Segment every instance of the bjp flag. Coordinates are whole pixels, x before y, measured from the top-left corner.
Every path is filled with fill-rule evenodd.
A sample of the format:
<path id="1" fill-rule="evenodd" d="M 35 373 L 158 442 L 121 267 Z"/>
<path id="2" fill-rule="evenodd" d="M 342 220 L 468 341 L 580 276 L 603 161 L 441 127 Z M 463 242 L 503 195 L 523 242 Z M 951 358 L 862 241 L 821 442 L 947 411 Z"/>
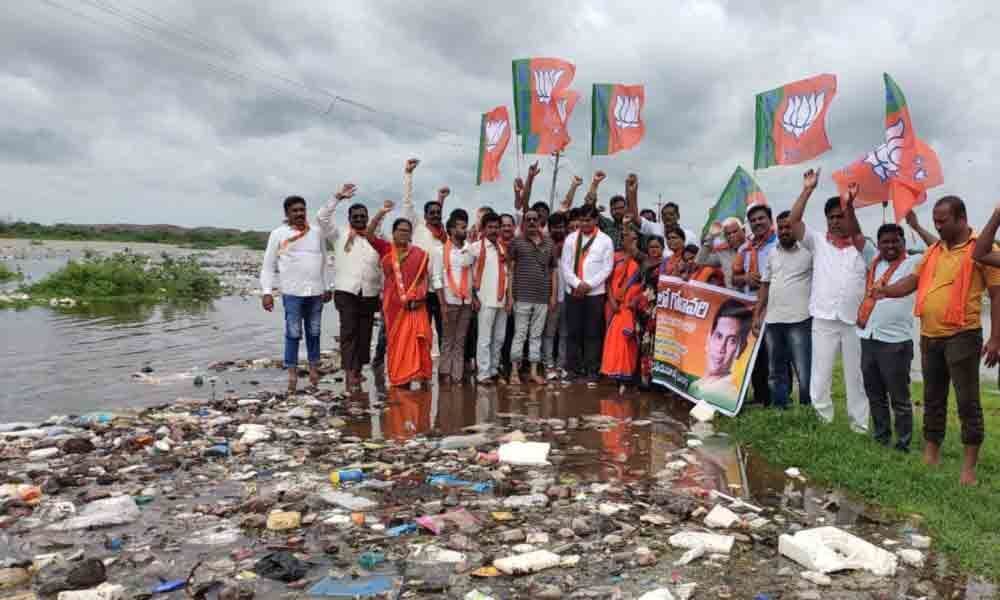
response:
<path id="1" fill-rule="evenodd" d="M 499 178 L 499 165 L 510 139 L 510 126 L 508 112 L 506 106 L 499 106 L 481 116 L 480 138 L 477 168 L 476 184 L 479 185 L 483 182 L 493 182 Z"/>
<path id="2" fill-rule="evenodd" d="M 940 162 L 934 150 L 917 137 L 906 100 L 900 88 L 888 74 L 884 74 L 886 99 L 885 142 L 846 167 L 833 173 L 833 177 L 842 195 L 851 183 L 858 183 L 860 190 L 854 206 L 861 207 L 888 201 L 892 202 L 896 222 L 901 221 L 912 208 L 926 200 L 926 190 L 944 183 Z"/>
<path id="3" fill-rule="evenodd" d="M 592 95 L 592 155 L 608 155 L 637 146 L 644 135 L 645 125 L 642 115 L 645 98 L 643 85 L 602 84 L 594 84 Z"/>
<path id="4" fill-rule="evenodd" d="M 836 75 L 824 74 L 791 83 L 756 95 L 755 170 L 777 165 L 787 165 L 800 163 L 812 159 L 831 148 L 825 129 L 825 119 L 827 111 L 835 95 L 837 86 Z"/>
<path id="5" fill-rule="evenodd" d="M 513 60 L 512 65 L 513 86 L 516 124 L 516 133 L 521 135 L 523 153 L 529 154 L 546 154 L 561 150 L 571 141 L 565 126 L 580 95 L 568 89 L 575 75 L 575 66 L 566 60 L 555 58 L 532 58 Z"/>

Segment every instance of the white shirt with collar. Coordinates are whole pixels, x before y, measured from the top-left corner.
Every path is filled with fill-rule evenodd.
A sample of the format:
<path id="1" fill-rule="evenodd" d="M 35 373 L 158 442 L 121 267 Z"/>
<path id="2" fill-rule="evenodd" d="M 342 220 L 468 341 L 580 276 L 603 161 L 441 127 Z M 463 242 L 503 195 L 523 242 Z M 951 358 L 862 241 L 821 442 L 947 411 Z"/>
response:
<path id="1" fill-rule="evenodd" d="M 412 244 L 426 251 L 432 261 L 436 255 L 439 259 L 443 251 L 444 243 L 436 237 L 427 226 L 423 218 L 418 217 L 412 194 L 413 177 L 412 173 L 404 173 L 404 187 L 401 211 L 401 216 L 411 221 L 413 226 Z M 430 280 L 429 291 L 433 292 L 439 288 Z"/>
<path id="2" fill-rule="evenodd" d="M 850 324 L 856 323 L 859 307 L 864 296 L 867 265 L 875 250 L 866 242 L 865 251 L 860 253 L 854 245 L 844 248 L 838 248 L 827 239 L 826 233 L 821 233 L 807 227 L 801 243 L 813 253 L 813 280 L 809 306 L 811 315 L 815 318 L 839 321 Z"/>
<path id="3" fill-rule="evenodd" d="M 595 227 L 594 233 L 589 236 L 585 235 L 579 230 L 571 233 L 565 238 L 560 263 L 566 292 L 570 292 L 581 283 L 574 270 L 577 239 L 582 237 L 581 246 L 585 246 L 593 238 L 593 242 L 583 260 L 582 272 L 584 280 L 591 288 L 587 295 L 592 296 L 600 295 L 605 293 L 605 284 L 613 269 L 614 263 L 614 246 L 610 237 Z"/>
<path id="4" fill-rule="evenodd" d="M 448 280 L 449 275 L 445 272 L 443 256 L 444 252 L 438 253 L 431 257 L 431 280 L 435 289 L 442 289 L 447 305 L 471 305 L 474 282 L 474 265 L 475 260 L 472 254 L 468 251 L 470 244 L 466 243 L 463 247 L 451 246 L 450 257 L 451 277 L 454 281 L 456 286 L 461 290 L 462 282 L 462 268 L 468 268 L 466 274 L 468 297 L 463 300 L 453 293 Z M 484 268 L 484 280 L 486 275 Z"/>
<path id="5" fill-rule="evenodd" d="M 791 249 L 785 249 L 779 241 L 769 253 L 766 262 L 766 268 L 761 271 L 762 281 L 769 283 L 767 310 L 764 323 L 798 323 L 810 318 L 809 303 L 813 272 L 813 257 L 811 252 L 797 241 Z"/>
<path id="6" fill-rule="evenodd" d="M 858 335 L 863 339 L 872 339 L 883 342 L 896 343 L 909 341 L 913 339 L 914 318 L 913 313 L 916 294 L 911 294 L 900 298 L 884 298 L 877 301 L 864 329 L 857 328 Z M 890 285 L 913 273 L 923 256 L 917 255 L 904 259 L 887 283 Z M 875 265 L 874 280 L 878 281 L 885 273 L 890 263 L 878 258 Z"/>
<path id="7" fill-rule="evenodd" d="M 306 235 L 282 249 L 282 242 L 301 233 L 285 223 L 271 232 L 264 256 L 260 277 L 262 293 L 273 294 L 280 285 L 281 294 L 305 297 L 318 296 L 327 291 L 326 270 L 327 253 L 325 240 L 321 228 L 311 227 Z"/>
<path id="8" fill-rule="evenodd" d="M 505 280 L 509 276 L 506 261 L 500 262 L 497 245 L 484 238 L 466 246 L 466 250 L 472 261 L 470 273 L 475 284 L 475 275 L 480 254 L 485 251 L 484 265 L 481 283 L 477 295 L 482 307 L 491 308 L 504 308 L 507 291 L 505 286 L 500 296 L 499 279 L 500 269 L 504 269 Z"/>
<path id="9" fill-rule="evenodd" d="M 338 227 L 333 221 L 333 215 L 339 203 L 332 199 L 328 204 L 317 212 L 317 221 L 325 237 L 332 242 L 334 263 L 333 284 L 334 290 L 366 297 L 376 297 L 380 295 L 383 284 L 383 277 L 379 254 L 370 244 L 363 233 L 355 233 L 351 248 L 347 251 L 347 243 L 351 236 L 352 230 L 349 225 Z"/>
<path id="10" fill-rule="evenodd" d="M 640 224 L 641 234 L 645 236 L 657 236 L 665 239 L 664 223 L 651 221 L 640 215 Z M 701 247 L 701 240 L 696 234 L 687 228 L 681 227 L 685 235 L 685 245 L 692 244 Z M 673 255 L 673 251 L 668 248 L 664 243 L 663 257 L 669 257 Z"/>

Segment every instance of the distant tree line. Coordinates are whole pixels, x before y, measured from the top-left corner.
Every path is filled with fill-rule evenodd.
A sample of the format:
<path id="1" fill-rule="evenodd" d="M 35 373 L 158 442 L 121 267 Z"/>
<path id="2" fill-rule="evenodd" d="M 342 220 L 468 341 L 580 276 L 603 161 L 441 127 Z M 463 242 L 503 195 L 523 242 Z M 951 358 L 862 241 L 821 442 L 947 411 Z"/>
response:
<path id="1" fill-rule="evenodd" d="M 253 249 L 263 250 L 266 246 L 268 234 L 264 232 L 248 231 L 207 227 L 197 228 L 187 228 L 171 225 L 132 225 L 128 224 L 98 225 L 64 224 L 45 225 L 34 222 L 16 221 L 12 222 L 0 221 L 0 238 L 14 238 L 50 240 L 107 241 L 113 242 L 160 243 L 205 249 L 226 246 L 241 246 Z"/>

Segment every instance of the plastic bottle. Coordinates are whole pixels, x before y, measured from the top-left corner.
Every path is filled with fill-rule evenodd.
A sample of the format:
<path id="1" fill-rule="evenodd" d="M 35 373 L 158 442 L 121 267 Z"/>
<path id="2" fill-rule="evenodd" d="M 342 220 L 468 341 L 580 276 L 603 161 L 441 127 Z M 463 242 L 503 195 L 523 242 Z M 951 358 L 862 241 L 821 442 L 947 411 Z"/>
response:
<path id="1" fill-rule="evenodd" d="M 359 469 L 348 469 L 344 470 L 337 470 L 330 473 L 330 482 L 335 486 L 348 482 L 354 482 L 361 481 L 366 478 L 364 472 Z"/>
<path id="2" fill-rule="evenodd" d="M 370 571 L 385 561 L 385 555 L 378 552 L 369 552 L 363 552 L 359 558 L 359 565 L 364 569 Z"/>

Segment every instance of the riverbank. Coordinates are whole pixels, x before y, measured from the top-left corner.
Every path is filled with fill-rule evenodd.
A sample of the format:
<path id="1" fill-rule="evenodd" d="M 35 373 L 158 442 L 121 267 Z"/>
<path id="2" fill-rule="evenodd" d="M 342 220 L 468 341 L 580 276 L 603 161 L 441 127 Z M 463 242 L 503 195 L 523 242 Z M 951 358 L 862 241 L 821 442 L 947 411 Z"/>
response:
<path id="1" fill-rule="evenodd" d="M 841 369 L 837 368 L 833 390 L 836 414 L 833 425 L 822 424 L 810 408 L 798 408 L 782 413 L 771 410 L 755 409 L 744 410 L 738 418 L 722 421 L 722 427 L 740 442 L 746 444 L 774 464 L 796 466 L 811 478 L 839 487 L 897 513 L 904 518 L 918 513 L 934 538 L 936 549 L 954 558 L 962 568 L 1000 580 L 1000 512 L 997 508 L 1000 497 L 1000 447 L 995 436 L 1000 430 L 1000 397 L 997 393 L 995 381 L 982 381 L 982 401 L 987 437 L 980 454 L 978 486 L 969 489 L 958 484 L 961 456 L 960 427 L 952 394 L 950 401 L 947 436 L 942 448 L 942 465 L 931 470 L 922 463 L 922 383 L 916 382 L 910 387 L 914 403 L 914 439 L 910 453 L 905 455 L 878 445 L 869 436 L 852 433 L 847 419 Z"/>
<path id="2" fill-rule="evenodd" d="M 263 250 L 266 246 L 268 233 L 210 227 L 188 228 L 173 225 L 99 224 L 94 225 L 70 224 L 43 225 L 38 223 L 21 221 L 9 223 L 0 222 L 0 238 L 16 238 L 37 240 L 86 241 L 98 241 L 124 243 L 159 243 L 199 249 L 211 249 L 229 246 L 240 246 L 252 249 Z"/>

